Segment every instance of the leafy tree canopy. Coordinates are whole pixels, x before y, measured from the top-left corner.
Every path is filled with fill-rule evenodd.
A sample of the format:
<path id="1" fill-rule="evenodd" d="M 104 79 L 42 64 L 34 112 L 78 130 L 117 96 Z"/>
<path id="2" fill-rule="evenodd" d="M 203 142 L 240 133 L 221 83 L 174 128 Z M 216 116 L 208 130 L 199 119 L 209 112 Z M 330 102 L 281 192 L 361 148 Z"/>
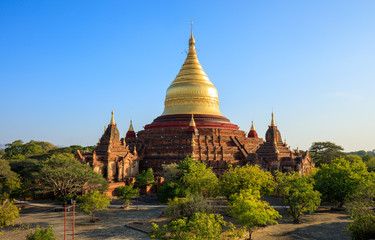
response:
<path id="1" fill-rule="evenodd" d="M 193 195 L 194 194 L 190 195 L 186 198 L 175 198 L 171 200 L 168 202 L 168 206 L 166 210 L 166 215 L 172 219 L 173 220 L 175 220 L 181 218 L 186 217 L 189 219 L 196 213 L 210 213 L 212 212 L 212 208 L 211 206 L 203 196 L 195 194 Z"/>
<path id="2" fill-rule="evenodd" d="M 37 189 L 38 185 L 37 181 L 39 178 L 39 173 L 42 166 L 42 165 L 39 160 L 32 159 L 29 159 L 25 160 L 19 160 L 11 161 L 9 162 L 11 169 L 19 175 L 22 183 L 21 188 L 17 190 L 17 196 L 20 197 L 33 197 L 35 192 Z"/>
<path id="3" fill-rule="evenodd" d="M 158 189 L 158 197 L 161 202 L 165 202 L 169 199 L 172 199 L 176 197 L 185 197 L 190 194 L 196 194 L 203 195 L 207 197 L 213 196 L 217 195 L 218 191 L 218 179 L 214 173 L 213 174 L 212 168 L 207 168 L 207 165 L 203 162 L 199 162 L 187 156 L 186 159 L 176 164 L 164 165 L 163 168 L 165 178 L 164 185 Z"/>
<path id="4" fill-rule="evenodd" d="M 75 159 L 67 158 L 52 158 L 42 163 L 42 167 L 40 171 L 40 179 L 38 180 L 41 185 L 43 191 L 53 191 L 55 195 L 65 196 L 70 195 L 77 195 L 77 193 L 87 190 L 92 190 L 94 189 L 102 191 L 106 190 L 108 188 L 108 184 L 106 180 L 99 174 L 94 172 L 89 166 L 82 164 Z"/>
<path id="5" fill-rule="evenodd" d="M 326 142 L 314 142 L 310 148 L 309 151 L 310 151 L 310 155 L 318 168 L 320 166 L 323 164 L 330 164 L 332 160 L 346 155 L 343 151 L 344 149 L 340 146 L 328 141 Z"/>
<path id="6" fill-rule="evenodd" d="M 191 158 L 187 157 L 185 160 L 179 163 L 178 168 L 182 171 L 182 175 L 180 179 L 182 185 L 187 191 L 187 193 L 204 195 L 207 196 L 215 196 L 217 192 L 218 183 L 218 179 L 214 173 L 213 174 L 212 168 L 207 168 L 206 163 L 197 161 Z"/>
<path id="7" fill-rule="evenodd" d="M 137 177 L 136 175 L 136 183 L 142 188 L 144 188 L 148 186 L 156 184 L 156 181 L 154 180 L 154 176 L 152 168 L 150 168 L 146 171 L 147 170 L 143 170 Z"/>
<path id="8" fill-rule="evenodd" d="M 225 222 L 222 216 L 217 214 L 195 213 L 191 219 L 185 218 L 174 220 L 168 225 L 164 225 L 161 229 L 157 224 L 153 223 L 153 231 L 150 235 L 151 238 L 163 239 L 196 240 L 210 240 L 233 239 L 239 239 L 243 236 L 243 231 L 237 231 L 233 224 Z M 226 232 L 223 227 L 230 228 Z"/>
<path id="9" fill-rule="evenodd" d="M 9 225 L 12 222 L 19 217 L 19 210 L 13 203 L 9 198 L 13 191 L 20 187 L 20 182 L 18 177 L 16 173 L 11 170 L 8 162 L 4 160 L 0 160 L 0 227 Z"/>
<path id="10" fill-rule="evenodd" d="M 68 147 L 57 147 L 53 144 L 48 142 L 31 140 L 30 142 L 24 144 L 22 140 L 17 140 L 12 143 L 5 144 L 6 148 L 1 153 L 3 159 L 15 159 L 22 160 L 28 158 L 36 159 L 41 160 L 45 160 L 52 157 L 54 155 L 65 154 L 69 154 L 69 157 L 74 155 L 77 150 L 93 152 L 94 146 L 89 146 L 85 147 L 78 145 L 72 145 Z"/>
<path id="11" fill-rule="evenodd" d="M 38 226 L 37 226 L 34 232 L 30 231 L 26 237 L 26 240 L 54 240 L 56 239 L 53 231 L 53 227 L 51 226 L 50 226 L 47 228 L 42 227 Z"/>
<path id="12" fill-rule="evenodd" d="M 20 181 L 17 174 L 11 170 L 11 169 L 8 162 L 0 159 L 0 201 L 9 198 L 9 196 L 12 192 L 20 187 Z"/>
<path id="13" fill-rule="evenodd" d="M 134 188 L 134 186 L 133 184 L 129 184 L 131 185 L 121 186 L 115 189 L 115 194 L 120 200 L 124 201 L 123 205 L 124 207 L 129 205 L 130 203 L 130 199 L 131 199 L 138 196 L 139 194 L 139 190 L 138 188 Z"/>
<path id="14" fill-rule="evenodd" d="M 353 240 L 354 239 L 375 239 L 375 213 L 373 208 L 375 205 L 375 173 L 370 173 L 368 179 L 362 182 L 356 192 L 350 200 L 350 201 L 347 205 L 352 220 L 354 221 L 349 224 L 348 229 Z"/>
<path id="15" fill-rule="evenodd" d="M 362 160 L 352 159 L 352 161 L 347 160 L 344 158 L 341 158 L 334 160 L 329 164 L 323 164 L 320 170 L 318 170 L 314 176 L 315 182 L 315 187 L 322 195 L 323 200 L 337 203 L 339 207 L 342 207 L 345 201 L 352 197 L 356 190 L 360 185 L 369 175 L 367 168 L 365 164 Z"/>
<path id="16" fill-rule="evenodd" d="M 286 209 L 288 213 L 293 219 L 293 222 L 299 223 L 299 219 L 301 215 L 305 212 L 311 213 L 315 211 L 318 206 L 320 205 L 321 199 L 320 200 L 321 193 L 313 189 L 313 178 L 306 175 L 302 176 L 298 173 L 286 173 L 276 172 L 276 182 L 278 183 L 277 190 L 278 194 L 283 198 L 285 203 L 290 207 Z"/>
<path id="17" fill-rule="evenodd" d="M 279 223 L 275 220 L 282 217 L 274 208 L 270 207 L 269 203 L 260 199 L 260 194 L 258 190 L 245 189 L 241 191 L 230 196 L 230 202 L 228 208 L 229 212 L 232 216 L 238 220 L 238 223 L 246 227 L 249 233 L 249 239 L 251 239 L 251 235 L 254 230 L 259 226 L 264 226 L 268 224 L 277 224 Z"/>
<path id="18" fill-rule="evenodd" d="M 244 166 L 239 166 L 232 168 L 228 169 L 221 177 L 220 181 L 220 185 L 221 193 L 228 198 L 234 193 L 238 193 L 242 190 L 251 189 L 260 191 L 260 195 L 266 195 L 270 193 L 274 190 L 275 186 L 274 178 L 270 172 L 266 172 L 262 170 L 256 165 L 248 165 Z"/>
<path id="19" fill-rule="evenodd" d="M 91 217 L 91 222 L 95 222 L 94 216 L 97 211 L 107 209 L 108 205 L 110 205 L 110 203 L 111 199 L 106 195 L 96 190 L 97 191 L 92 191 L 87 193 L 80 197 L 78 197 L 79 207 L 79 209 L 85 213 L 90 215 Z"/>
<path id="20" fill-rule="evenodd" d="M 375 172 L 375 157 L 370 157 L 372 158 L 368 159 L 369 160 L 365 162 L 367 166 L 369 172 Z"/>

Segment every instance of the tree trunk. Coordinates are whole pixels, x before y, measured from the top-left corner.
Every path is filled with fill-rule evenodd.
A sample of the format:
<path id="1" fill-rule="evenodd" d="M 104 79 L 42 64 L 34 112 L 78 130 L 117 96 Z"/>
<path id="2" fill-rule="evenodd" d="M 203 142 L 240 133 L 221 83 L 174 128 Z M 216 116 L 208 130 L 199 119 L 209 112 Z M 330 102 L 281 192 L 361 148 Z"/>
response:
<path id="1" fill-rule="evenodd" d="M 94 215 L 95 215 L 95 211 L 94 213 L 93 211 L 92 216 L 91 222 L 95 222 Z"/>
<path id="2" fill-rule="evenodd" d="M 252 238 L 252 230 L 248 229 L 249 234 L 249 238 L 246 240 L 251 240 Z"/>

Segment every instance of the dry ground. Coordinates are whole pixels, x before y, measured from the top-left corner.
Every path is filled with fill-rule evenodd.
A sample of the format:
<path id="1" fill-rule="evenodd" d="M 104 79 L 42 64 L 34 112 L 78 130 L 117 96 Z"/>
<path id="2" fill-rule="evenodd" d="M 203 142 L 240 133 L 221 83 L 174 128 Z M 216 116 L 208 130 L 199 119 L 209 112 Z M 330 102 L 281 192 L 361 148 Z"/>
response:
<path id="1" fill-rule="evenodd" d="M 131 208 L 126 210 L 117 208 L 112 208 L 106 211 L 101 211 L 96 216 L 100 221 L 93 223 L 89 223 L 89 216 L 79 213 L 76 214 L 75 239 L 90 239 L 94 240 L 107 239 L 149 239 L 147 234 L 142 231 L 150 231 L 150 222 L 165 222 L 165 219 L 159 217 L 164 208 L 143 207 L 139 209 Z M 349 221 L 347 212 L 333 212 L 328 209 L 319 209 L 315 214 L 302 216 L 302 224 L 293 224 L 287 216 L 284 210 L 281 210 L 284 219 L 279 220 L 279 225 L 271 226 L 257 230 L 253 235 L 253 239 L 287 240 L 292 239 L 339 239 L 341 240 L 350 239 L 348 233 L 344 231 Z M 50 202 L 50 206 L 43 206 L 45 207 L 27 205 L 21 212 L 20 218 L 15 226 L 3 229 L 4 233 L 0 235 L 0 239 L 15 240 L 23 240 L 28 232 L 27 228 L 35 228 L 36 225 L 45 226 L 53 225 L 56 238 L 60 240 L 64 239 L 63 231 L 64 227 L 64 212 L 54 212 L 54 205 Z M 68 212 L 67 235 L 67 239 L 72 239 L 72 213 Z"/>

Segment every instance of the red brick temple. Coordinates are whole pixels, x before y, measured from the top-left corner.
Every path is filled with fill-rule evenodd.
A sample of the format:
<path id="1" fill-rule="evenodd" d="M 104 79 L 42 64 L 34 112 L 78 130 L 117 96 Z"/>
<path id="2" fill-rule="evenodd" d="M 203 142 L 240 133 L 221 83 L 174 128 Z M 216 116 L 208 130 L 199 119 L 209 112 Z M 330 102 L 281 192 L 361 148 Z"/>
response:
<path id="1" fill-rule="evenodd" d="M 85 163 L 93 166 L 94 170 L 103 174 L 108 180 L 123 181 L 124 177 L 131 177 L 138 173 L 138 163 L 140 171 L 152 168 L 155 174 L 161 176 L 163 164 L 176 163 L 183 160 L 186 156 L 190 156 L 196 160 L 204 162 L 213 169 L 216 174 L 220 175 L 231 165 L 257 164 L 266 171 L 273 171 L 278 170 L 283 172 L 296 171 L 302 174 L 308 174 L 313 164 L 307 152 L 293 151 L 282 141 L 280 132 L 274 121 L 273 112 L 271 123 L 265 137 L 265 141 L 259 137 L 252 123 L 248 134 L 221 114 L 220 110 L 217 90 L 207 76 L 198 60 L 195 48 L 195 40 L 192 32 L 189 41 L 189 51 L 185 61 L 178 74 L 167 90 L 163 113 L 140 131 L 136 134 L 131 123 L 125 138 L 120 139 L 116 124 L 112 120 L 108 126 L 93 153 L 77 153 L 76 157 Z"/>

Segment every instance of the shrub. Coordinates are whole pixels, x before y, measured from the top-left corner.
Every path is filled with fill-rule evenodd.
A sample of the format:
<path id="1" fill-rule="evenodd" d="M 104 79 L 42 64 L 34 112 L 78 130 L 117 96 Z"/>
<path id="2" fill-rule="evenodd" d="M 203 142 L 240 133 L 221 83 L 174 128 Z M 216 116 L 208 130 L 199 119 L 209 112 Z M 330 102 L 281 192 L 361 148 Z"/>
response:
<path id="1" fill-rule="evenodd" d="M 27 235 L 26 238 L 26 240 L 54 240 L 56 239 L 54 235 L 53 228 L 54 227 L 50 226 L 47 228 L 42 227 L 38 226 L 37 226 L 35 230 L 35 232 L 30 231 Z"/>
<path id="2" fill-rule="evenodd" d="M 144 188 L 151 185 L 155 185 L 156 183 L 154 179 L 154 176 L 152 168 L 150 168 L 146 171 L 144 170 L 137 176 L 136 177 L 136 183 L 142 188 Z"/>
<path id="3" fill-rule="evenodd" d="M 204 196 L 198 195 L 190 195 L 189 197 L 185 198 L 173 198 L 175 199 L 169 201 L 167 210 L 166 211 L 167 216 L 173 219 L 174 220 L 180 218 L 186 217 L 190 219 L 194 214 L 199 212 L 204 213 L 208 213 L 212 211 L 211 207 L 203 197 Z"/>
<path id="4" fill-rule="evenodd" d="M 19 208 L 12 203 L 14 202 L 8 199 L 4 199 L 0 204 L 0 227 L 3 226 L 7 226 L 11 224 L 12 222 L 18 218 L 19 218 Z"/>
<path id="5" fill-rule="evenodd" d="M 130 199 L 131 199 L 138 196 L 139 195 L 139 191 L 138 188 L 133 189 L 134 185 L 132 183 L 131 185 L 123 186 L 119 187 L 115 189 L 115 194 L 120 200 L 124 201 L 123 206 L 124 207 L 130 205 Z"/>
<path id="6" fill-rule="evenodd" d="M 212 168 L 207 168 L 206 163 L 197 161 L 188 157 L 186 157 L 184 161 L 179 162 L 178 165 L 174 164 L 170 166 L 164 164 L 163 169 L 165 178 L 164 185 L 158 189 L 158 195 L 159 201 L 163 202 L 167 202 L 168 199 L 173 199 L 176 197 L 185 197 L 190 194 L 197 194 L 202 195 L 207 197 L 216 196 L 218 192 L 218 179 L 214 173 L 213 174 Z"/>
<path id="7" fill-rule="evenodd" d="M 151 238 L 164 239 L 194 240 L 201 240 L 205 239 L 209 240 L 232 239 L 238 239 L 243 236 L 243 231 L 237 231 L 233 224 L 225 222 L 222 216 L 217 214 L 195 213 L 191 219 L 185 218 L 179 219 L 172 221 L 169 225 L 165 225 L 161 228 L 156 224 L 152 223 L 153 231 L 150 235 Z M 222 229 L 225 226 L 229 228 L 228 232 Z"/>

